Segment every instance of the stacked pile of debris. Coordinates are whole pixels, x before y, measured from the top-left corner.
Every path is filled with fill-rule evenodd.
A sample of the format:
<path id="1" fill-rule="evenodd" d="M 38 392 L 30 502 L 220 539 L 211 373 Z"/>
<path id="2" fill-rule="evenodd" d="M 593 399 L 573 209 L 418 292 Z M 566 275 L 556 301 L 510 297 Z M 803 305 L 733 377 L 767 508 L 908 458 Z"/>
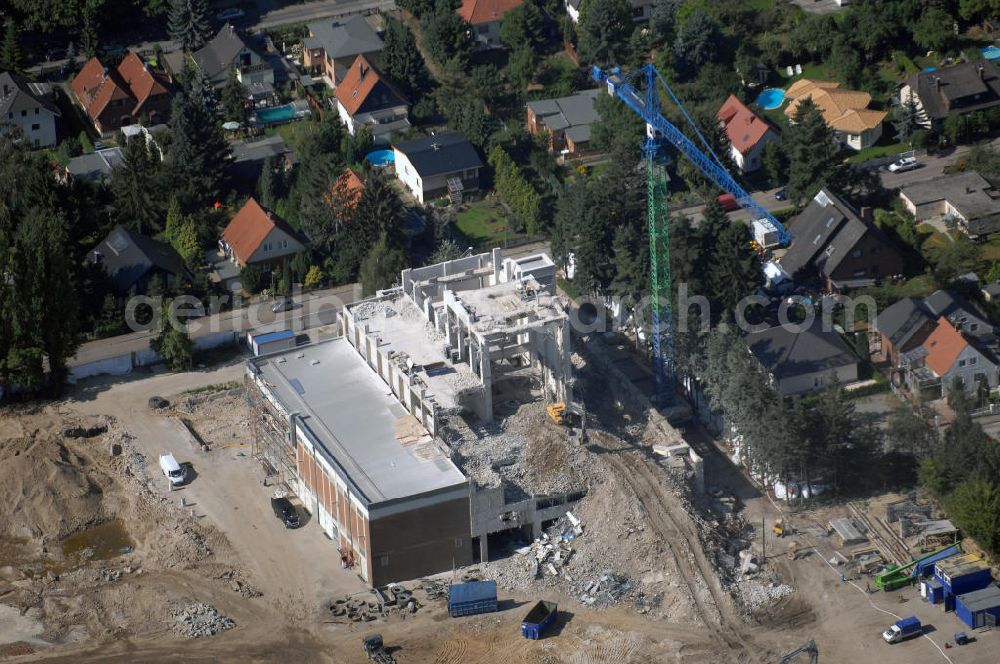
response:
<path id="1" fill-rule="evenodd" d="M 254 588 L 245 580 L 240 572 L 230 569 L 222 573 L 218 578 L 229 585 L 230 588 L 235 592 L 246 598 L 254 598 L 262 596 L 264 594 Z"/>
<path id="2" fill-rule="evenodd" d="M 582 603 L 589 606 L 603 607 L 620 601 L 630 596 L 634 590 L 633 585 L 626 577 L 614 574 L 609 569 L 597 578 L 581 584 L 579 598 Z"/>
<path id="3" fill-rule="evenodd" d="M 174 614 L 176 631 L 189 638 L 200 638 L 210 636 L 236 627 L 235 621 L 228 617 L 219 613 L 217 609 L 205 603 L 197 603 L 186 606 Z"/>
<path id="4" fill-rule="evenodd" d="M 769 608 L 783 598 L 794 592 L 794 588 L 776 578 L 769 581 L 748 577 L 735 582 L 732 587 L 733 594 L 747 615 L 751 615 L 763 609 Z"/>

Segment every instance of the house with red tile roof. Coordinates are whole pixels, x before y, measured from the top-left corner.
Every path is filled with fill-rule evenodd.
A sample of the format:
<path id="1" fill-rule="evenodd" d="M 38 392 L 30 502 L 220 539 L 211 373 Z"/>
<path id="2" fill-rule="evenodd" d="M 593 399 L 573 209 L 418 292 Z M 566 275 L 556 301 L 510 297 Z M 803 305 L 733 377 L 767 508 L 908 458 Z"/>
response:
<path id="1" fill-rule="evenodd" d="M 141 117 L 146 117 L 151 125 L 165 122 L 169 114 L 171 102 L 169 82 L 165 74 L 147 64 L 133 52 L 129 52 L 116 68 L 105 67 L 96 57 L 90 59 L 73 79 L 71 87 L 77 99 L 101 135 L 110 134 L 124 126 L 137 123 Z"/>
<path id="2" fill-rule="evenodd" d="M 921 392 L 923 397 L 942 398 L 956 383 L 967 391 L 973 391 L 981 384 L 994 388 L 1000 384 L 1000 364 L 995 351 L 985 339 L 964 333 L 954 326 L 945 315 L 937 320 L 935 327 L 919 347 L 903 355 L 903 363 L 907 371 L 907 382 L 912 390 Z"/>
<path id="3" fill-rule="evenodd" d="M 305 239 L 286 222 L 273 213 L 264 209 L 252 196 L 224 229 L 220 243 L 220 247 L 231 261 L 241 268 L 250 265 L 256 265 L 266 271 L 297 253 L 305 250 Z"/>
<path id="4" fill-rule="evenodd" d="M 460 16 L 469 24 L 477 49 L 501 48 L 500 35 L 500 24 L 505 13 L 521 5 L 524 0 L 462 0 L 462 4 L 457 10 Z"/>
<path id="5" fill-rule="evenodd" d="M 360 127 L 367 126 L 371 132 L 377 144 L 388 144 L 390 132 L 403 130 L 410 126 L 408 119 L 409 104 L 406 98 L 374 68 L 364 55 L 358 55 L 335 90 L 338 112 L 342 121 L 347 127 L 350 134 L 354 136 Z"/>
<path id="6" fill-rule="evenodd" d="M 331 188 L 330 195 L 330 203 L 336 197 L 342 197 L 350 208 L 354 208 L 359 204 L 365 185 L 364 181 L 354 169 L 348 167 L 337 179 Z"/>
<path id="7" fill-rule="evenodd" d="M 768 142 L 780 142 L 780 137 L 776 129 L 766 120 L 756 115 L 734 95 L 730 95 L 717 114 L 717 119 L 724 128 L 731 146 L 731 156 L 741 172 L 748 173 L 758 170 L 762 165 L 762 155 L 764 147 Z"/>

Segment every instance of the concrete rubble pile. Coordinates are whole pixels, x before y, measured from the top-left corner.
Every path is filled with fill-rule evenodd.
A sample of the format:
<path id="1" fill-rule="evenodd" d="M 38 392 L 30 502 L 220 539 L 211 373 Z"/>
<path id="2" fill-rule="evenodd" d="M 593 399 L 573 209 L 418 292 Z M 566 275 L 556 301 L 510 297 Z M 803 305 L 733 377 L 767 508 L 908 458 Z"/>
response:
<path id="1" fill-rule="evenodd" d="M 217 609 L 205 603 L 197 603 L 186 606 L 174 614 L 176 630 L 182 635 L 189 638 L 200 638 L 210 636 L 236 627 L 235 620 L 219 613 Z"/>
<path id="2" fill-rule="evenodd" d="M 769 581 L 749 577 L 737 581 L 733 586 L 733 593 L 745 612 L 750 615 L 774 605 L 778 601 L 794 592 L 794 588 L 776 579 Z"/>
<path id="3" fill-rule="evenodd" d="M 581 584 L 579 598 L 582 603 L 589 606 L 606 606 L 618 602 L 630 595 L 634 589 L 632 584 L 625 576 L 613 574 L 609 569 L 597 578 Z"/>

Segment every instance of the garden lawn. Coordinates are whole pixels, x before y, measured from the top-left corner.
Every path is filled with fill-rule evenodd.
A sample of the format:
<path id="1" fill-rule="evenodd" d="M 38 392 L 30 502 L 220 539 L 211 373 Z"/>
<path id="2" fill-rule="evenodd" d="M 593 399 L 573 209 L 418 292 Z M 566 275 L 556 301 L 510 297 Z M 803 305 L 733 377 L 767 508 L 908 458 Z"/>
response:
<path id="1" fill-rule="evenodd" d="M 475 246 L 498 242 L 504 242 L 518 237 L 522 234 L 512 229 L 508 223 L 506 210 L 496 201 L 480 200 L 469 204 L 469 208 L 458 213 L 456 225 L 457 229 L 468 243 Z"/>

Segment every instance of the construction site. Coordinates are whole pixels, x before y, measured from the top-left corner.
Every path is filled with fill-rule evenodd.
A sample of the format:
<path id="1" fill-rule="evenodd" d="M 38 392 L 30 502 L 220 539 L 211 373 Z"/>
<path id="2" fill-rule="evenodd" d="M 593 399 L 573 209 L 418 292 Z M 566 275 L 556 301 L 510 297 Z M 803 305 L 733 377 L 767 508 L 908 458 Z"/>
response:
<path id="1" fill-rule="evenodd" d="M 865 503 L 802 508 L 774 502 L 727 459 L 727 447 L 694 423 L 673 427 L 644 394 L 653 374 L 626 337 L 570 334 L 566 303 L 551 291 L 552 273 L 544 256 L 510 261 L 492 252 L 402 274 L 401 286 L 344 308 L 338 337 L 231 362 L 204 372 L 139 374 L 84 383 L 65 401 L 36 408 L 7 408 L 0 442 L 3 545 L 0 549 L 0 652 L 19 661 L 149 660 L 196 656 L 222 660 L 366 662 L 361 636 L 377 630 L 399 664 L 467 662 L 719 662 L 868 661 L 873 648 L 887 664 L 918 661 L 987 662 L 995 633 L 987 630 L 982 563 L 975 557 L 939 575 L 954 586 L 954 612 L 936 577 L 915 581 L 910 559 L 923 558 L 924 573 L 947 560 L 940 550 L 954 546 L 955 530 L 918 496 L 888 496 Z M 449 618 L 449 589 L 454 583 L 496 582 L 496 613 Z M 939 632 L 892 647 L 882 643 L 881 630 L 902 614 L 914 614 Z M 541 641 L 521 638 L 520 621 L 539 598 L 558 605 L 558 618 Z M 269 501 L 280 494 L 300 508 L 304 523 L 291 531 L 271 514 Z M 166 452 L 190 468 L 190 482 L 177 488 L 164 479 L 155 459 Z M 981 646 L 945 650 L 943 641 L 960 628 L 975 632 Z"/>

